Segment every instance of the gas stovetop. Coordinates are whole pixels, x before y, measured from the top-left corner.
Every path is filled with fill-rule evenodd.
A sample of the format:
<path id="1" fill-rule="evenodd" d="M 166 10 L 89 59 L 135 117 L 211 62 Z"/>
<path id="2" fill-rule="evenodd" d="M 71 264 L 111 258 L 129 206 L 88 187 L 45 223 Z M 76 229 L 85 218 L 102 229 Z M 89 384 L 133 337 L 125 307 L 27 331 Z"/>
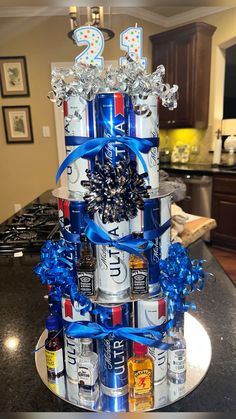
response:
<path id="1" fill-rule="evenodd" d="M 56 240 L 59 239 L 58 211 L 56 205 L 49 203 L 33 203 L 22 210 L 0 226 L 0 255 L 15 255 L 23 253 L 32 253 L 39 252 L 41 247 L 47 239 L 52 239 Z"/>

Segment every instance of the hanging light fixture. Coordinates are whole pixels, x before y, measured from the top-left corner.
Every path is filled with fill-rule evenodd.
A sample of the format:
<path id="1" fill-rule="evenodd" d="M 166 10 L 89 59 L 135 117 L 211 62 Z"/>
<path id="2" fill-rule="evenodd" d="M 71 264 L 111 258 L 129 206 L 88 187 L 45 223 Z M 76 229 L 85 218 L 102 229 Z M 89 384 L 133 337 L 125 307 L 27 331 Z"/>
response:
<path id="1" fill-rule="evenodd" d="M 110 28 L 106 28 L 104 25 L 104 12 L 103 7 L 99 6 L 95 6 L 93 7 L 87 7 L 87 21 L 82 25 L 85 26 L 94 26 L 96 27 L 103 33 L 105 41 L 107 41 L 111 39 L 115 36 L 115 34 Z M 72 6 L 69 8 L 70 26 L 70 30 L 68 34 L 68 37 L 73 40 L 74 44 L 75 43 L 73 35 L 75 29 L 76 29 L 81 26 L 79 14 L 78 10 L 76 6 Z M 109 22 L 109 27 L 110 25 L 110 7 L 109 10 L 109 14 L 108 12 Z"/>

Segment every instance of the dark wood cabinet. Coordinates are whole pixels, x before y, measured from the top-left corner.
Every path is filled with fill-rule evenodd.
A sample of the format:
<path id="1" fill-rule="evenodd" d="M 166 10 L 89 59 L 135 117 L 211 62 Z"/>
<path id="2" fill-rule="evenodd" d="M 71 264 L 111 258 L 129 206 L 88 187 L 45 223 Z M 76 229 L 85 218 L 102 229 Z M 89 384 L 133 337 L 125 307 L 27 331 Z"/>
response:
<path id="1" fill-rule="evenodd" d="M 174 111 L 170 111 L 160 106 L 159 110 L 160 124 L 160 128 L 166 128 L 193 127 L 201 129 L 207 127 L 208 123 L 209 94 L 210 82 L 211 48 L 212 36 L 216 28 L 214 26 L 203 23 L 194 23 L 188 25 L 154 35 L 150 37 L 152 43 L 153 59 L 153 71 L 158 65 L 163 64 L 166 70 L 165 82 L 179 85 L 179 95 L 178 106 Z"/>
<path id="2" fill-rule="evenodd" d="M 216 219 L 217 223 L 217 228 L 212 231 L 211 240 L 212 238 L 212 244 L 221 247 L 231 249 L 236 249 L 236 177 L 230 177 L 218 176 L 213 178 L 213 186 L 212 209 L 212 217 Z"/>

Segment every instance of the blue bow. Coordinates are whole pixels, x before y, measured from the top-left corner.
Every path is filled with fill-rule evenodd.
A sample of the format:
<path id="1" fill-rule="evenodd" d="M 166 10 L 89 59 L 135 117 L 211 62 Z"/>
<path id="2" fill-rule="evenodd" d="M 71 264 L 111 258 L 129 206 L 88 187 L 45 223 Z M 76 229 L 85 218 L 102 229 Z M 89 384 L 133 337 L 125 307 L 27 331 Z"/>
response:
<path id="1" fill-rule="evenodd" d="M 204 260 L 191 260 L 188 255 L 187 250 L 179 243 L 174 243 L 169 248 L 169 256 L 164 260 L 160 260 L 160 272 L 159 279 L 163 292 L 168 298 L 168 306 L 171 318 L 173 318 L 176 312 L 186 312 L 190 308 L 196 311 L 196 306 L 194 303 L 185 301 L 186 296 L 190 295 L 193 291 L 201 291 L 204 286 L 205 273 L 201 265 L 206 261 Z"/>
<path id="2" fill-rule="evenodd" d="M 106 232 L 99 227 L 90 219 L 86 219 L 87 225 L 85 229 L 85 233 L 89 240 L 93 243 L 99 245 L 110 245 L 118 249 L 125 251 L 129 253 L 134 254 L 142 259 L 142 253 L 148 250 L 153 246 L 153 242 L 147 240 L 142 238 L 134 239 L 133 240 L 132 235 L 128 235 L 123 237 L 116 240 L 111 239 L 107 232 Z"/>
<path id="3" fill-rule="evenodd" d="M 81 144 L 68 155 L 62 163 L 57 172 L 56 177 L 56 183 L 58 182 L 61 175 L 66 168 L 79 158 L 85 158 L 90 160 L 96 156 L 100 152 L 103 147 L 109 143 L 117 143 L 113 145 L 120 148 L 122 144 L 126 146 L 131 149 L 140 160 L 143 166 L 145 172 L 147 172 L 147 167 L 141 153 L 148 153 L 151 147 L 154 147 L 158 145 L 158 137 L 145 138 L 131 137 L 124 136 L 122 137 L 101 137 L 93 139 L 89 139 L 86 137 L 76 137 L 80 138 Z"/>
<path id="4" fill-rule="evenodd" d="M 60 301 L 64 294 L 68 294 L 70 297 L 74 306 L 75 300 L 81 307 L 82 305 L 81 312 L 82 315 L 92 310 L 92 304 L 88 298 L 77 291 L 77 287 L 72 270 L 73 264 L 66 259 L 66 253 L 71 251 L 71 246 L 61 239 L 58 243 L 48 240 L 45 243 L 41 250 L 41 262 L 34 269 L 34 273 L 39 277 L 40 281 L 43 285 L 53 285 L 52 291 L 50 292 L 50 296 L 56 301 Z"/>
<path id="5" fill-rule="evenodd" d="M 108 327 L 93 322 L 87 321 L 81 321 L 72 323 L 64 321 L 63 323 L 65 327 L 66 334 L 71 337 L 78 338 L 88 338 L 102 340 L 109 336 L 114 337 L 121 340 L 126 339 L 138 342 L 147 346 L 150 346 L 165 350 L 169 349 L 172 345 L 162 342 L 165 332 L 173 327 L 174 322 L 171 320 L 166 323 L 160 326 L 155 326 L 144 328 L 139 328 L 125 327 L 118 325 L 112 327 Z"/>

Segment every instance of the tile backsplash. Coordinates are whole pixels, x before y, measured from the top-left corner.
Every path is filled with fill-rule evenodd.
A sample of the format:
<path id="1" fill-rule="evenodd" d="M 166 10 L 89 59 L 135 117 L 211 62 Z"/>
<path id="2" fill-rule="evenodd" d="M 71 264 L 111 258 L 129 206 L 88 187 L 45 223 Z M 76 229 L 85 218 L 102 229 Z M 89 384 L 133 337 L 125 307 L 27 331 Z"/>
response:
<path id="1" fill-rule="evenodd" d="M 212 127 L 208 127 L 208 129 L 204 130 L 190 129 L 186 128 L 182 129 L 160 130 L 160 148 L 169 147 L 172 151 L 175 145 L 183 145 L 187 144 L 190 148 L 191 153 L 191 147 L 198 147 L 198 153 L 194 157 L 194 163 L 203 163 L 208 164 L 212 163 L 212 156 L 209 152 L 212 148 Z"/>

